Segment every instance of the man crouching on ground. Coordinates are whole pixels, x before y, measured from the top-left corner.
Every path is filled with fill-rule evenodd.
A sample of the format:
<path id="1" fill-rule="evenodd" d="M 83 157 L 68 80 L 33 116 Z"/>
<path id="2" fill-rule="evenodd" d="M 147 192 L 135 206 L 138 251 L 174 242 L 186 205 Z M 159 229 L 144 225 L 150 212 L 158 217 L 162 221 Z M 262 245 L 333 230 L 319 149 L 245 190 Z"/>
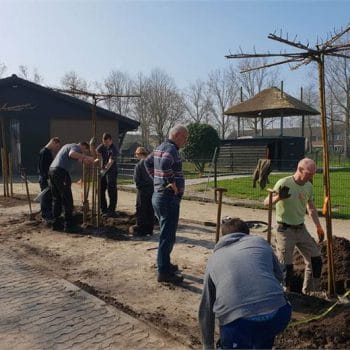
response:
<path id="1" fill-rule="evenodd" d="M 280 283 L 282 279 L 282 272 L 277 259 L 267 241 L 260 237 L 249 234 L 249 229 L 246 223 L 239 219 L 226 217 L 222 222 L 222 237 L 215 246 L 213 255 L 208 260 L 205 276 L 202 297 L 199 310 L 199 321 L 202 337 L 203 349 L 214 349 L 215 316 L 218 320 L 220 328 L 220 341 L 222 349 L 271 349 L 273 345 L 275 336 L 286 328 L 291 318 L 291 306 L 286 300 L 283 289 Z"/>

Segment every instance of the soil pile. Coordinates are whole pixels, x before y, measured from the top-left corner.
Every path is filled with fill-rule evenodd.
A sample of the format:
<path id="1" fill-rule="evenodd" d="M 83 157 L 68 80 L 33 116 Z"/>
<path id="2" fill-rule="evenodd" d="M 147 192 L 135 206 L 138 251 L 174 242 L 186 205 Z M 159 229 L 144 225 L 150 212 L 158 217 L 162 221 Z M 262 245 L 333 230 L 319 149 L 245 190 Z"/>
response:
<path id="1" fill-rule="evenodd" d="M 350 289 L 350 241 L 344 238 L 337 237 L 333 237 L 333 252 L 335 271 L 335 285 L 337 294 L 344 294 L 346 290 Z M 304 262 L 302 256 L 296 251 L 294 258 L 294 270 L 295 272 L 291 290 L 300 294 L 302 287 L 304 272 Z M 327 253 L 327 243 L 323 242 L 321 246 L 322 258 L 323 263 L 321 281 L 322 289 L 327 290 L 328 282 Z"/>
<path id="2" fill-rule="evenodd" d="M 333 310 L 329 312 L 326 316 L 310 322 L 306 322 L 299 324 L 294 324 L 295 318 L 291 323 L 287 330 L 276 339 L 275 346 L 279 348 L 338 349 L 350 349 L 350 304 L 337 304 Z M 290 299 L 293 309 L 293 318 L 300 312 L 305 316 L 300 318 L 306 320 L 315 315 L 320 315 L 334 304 L 325 300 L 300 294 L 302 287 L 304 272 L 304 262 L 302 256 L 296 251 L 294 258 L 294 264 L 295 274 L 292 285 L 292 291 L 297 293 L 290 293 Z M 333 251 L 335 271 L 335 284 L 337 294 L 341 295 L 350 289 L 350 241 L 346 239 L 337 237 L 333 237 Z M 322 289 L 327 290 L 328 284 L 327 251 L 327 243 L 323 241 L 321 248 L 323 265 L 321 279 Z"/>
<path id="3" fill-rule="evenodd" d="M 293 326 L 293 321 L 290 325 L 281 335 L 276 338 L 275 348 L 298 349 L 350 349 L 350 304 L 347 305 L 337 305 L 327 316 L 317 320 Z M 306 302 L 309 298 L 301 295 L 300 297 Z M 313 301 L 309 299 L 309 303 L 313 304 Z M 292 300 L 293 309 L 294 308 L 294 304 Z"/>

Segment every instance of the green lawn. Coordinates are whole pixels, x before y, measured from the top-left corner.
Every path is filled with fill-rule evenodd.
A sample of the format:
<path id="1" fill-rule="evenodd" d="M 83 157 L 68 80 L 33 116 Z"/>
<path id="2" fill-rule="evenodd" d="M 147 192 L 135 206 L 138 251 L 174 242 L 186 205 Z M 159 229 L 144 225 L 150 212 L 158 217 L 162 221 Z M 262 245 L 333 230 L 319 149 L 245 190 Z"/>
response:
<path id="1" fill-rule="evenodd" d="M 331 197 L 333 212 L 333 217 L 344 218 L 350 218 L 350 170 L 338 170 L 330 173 L 331 189 Z M 259 205 L 268 194 L 266 190 L 267 189 L 261 190 L 259 184 L 254 189 L 251 175 L 229 180 L 220 180 L 217 182 L 217 186 L 226 188 L 228 190 L 224 195 L 232 198 L 241 200 L 256 201 Z M 323 178 L 322 174 L 317 174 L 314 178 L 314 199 L 317 208 L 321 209 L 323 202 Z M 275 182 L 279 179 L 290 174 L 282 173 L 277 173 L 269 176 L 270 185 L 269 183 L 265 188 L 272 188 Z M 203 190 L 207 184 L 195 185 L 199 191 Z M 214 188 L 214 182 L 210 182 L 209 185 Z"/>

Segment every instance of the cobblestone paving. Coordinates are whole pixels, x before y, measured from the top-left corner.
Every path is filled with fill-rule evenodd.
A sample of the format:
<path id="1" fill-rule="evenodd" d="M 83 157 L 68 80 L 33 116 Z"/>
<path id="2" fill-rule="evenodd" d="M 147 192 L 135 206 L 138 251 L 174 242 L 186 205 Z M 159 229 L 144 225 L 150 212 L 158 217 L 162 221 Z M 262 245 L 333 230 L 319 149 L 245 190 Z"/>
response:
<path id="1" fill-rule="evenodd" d="M 48 276 L 18 260 L 14 254 L 0 247 L 0 350 L 28 349 L 32 350 L 37 349 L 185 349 L 185 346 L 165 338 L 156 330 L 144 323 L 120 311 L 62 279 Z"/>

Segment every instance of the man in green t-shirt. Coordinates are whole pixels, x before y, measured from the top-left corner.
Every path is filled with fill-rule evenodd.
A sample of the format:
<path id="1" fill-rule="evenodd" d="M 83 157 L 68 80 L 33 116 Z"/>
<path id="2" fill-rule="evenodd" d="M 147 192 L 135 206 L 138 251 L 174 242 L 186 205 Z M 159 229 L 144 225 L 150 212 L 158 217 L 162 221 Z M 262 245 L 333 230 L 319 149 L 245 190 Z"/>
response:
<path id="1" fill-rule="evenodd" d="M 293 275 L 293 256 L 295 246 L 303 256 L 305 264 L 305 271 L 302 292 L 306 294 L 320 290 L 320 279 L 322 267 L 321 253 L 317 244 L 305 227 L 304 222 L 305 213 L 307 212 L 317 229 L 319 243 L 323 241 L 325 235 L 319 220 L 317 210 L 313 202 L 313 187 L 310 181 L 316 172 L 316 164 L 312 159 L 304 158 L 298 164 L 295 174 L 278 180 L 273 189 L 274 193 L 272 203 L 276 205 L 276 219 L 277 223 L 276 244 L 277 255 L 280 262 L 285 268 L 285 284 L 288 291 Z M 269 200 L 269 196 L 264 201 L 264 205 L 268 206 Z"/>

